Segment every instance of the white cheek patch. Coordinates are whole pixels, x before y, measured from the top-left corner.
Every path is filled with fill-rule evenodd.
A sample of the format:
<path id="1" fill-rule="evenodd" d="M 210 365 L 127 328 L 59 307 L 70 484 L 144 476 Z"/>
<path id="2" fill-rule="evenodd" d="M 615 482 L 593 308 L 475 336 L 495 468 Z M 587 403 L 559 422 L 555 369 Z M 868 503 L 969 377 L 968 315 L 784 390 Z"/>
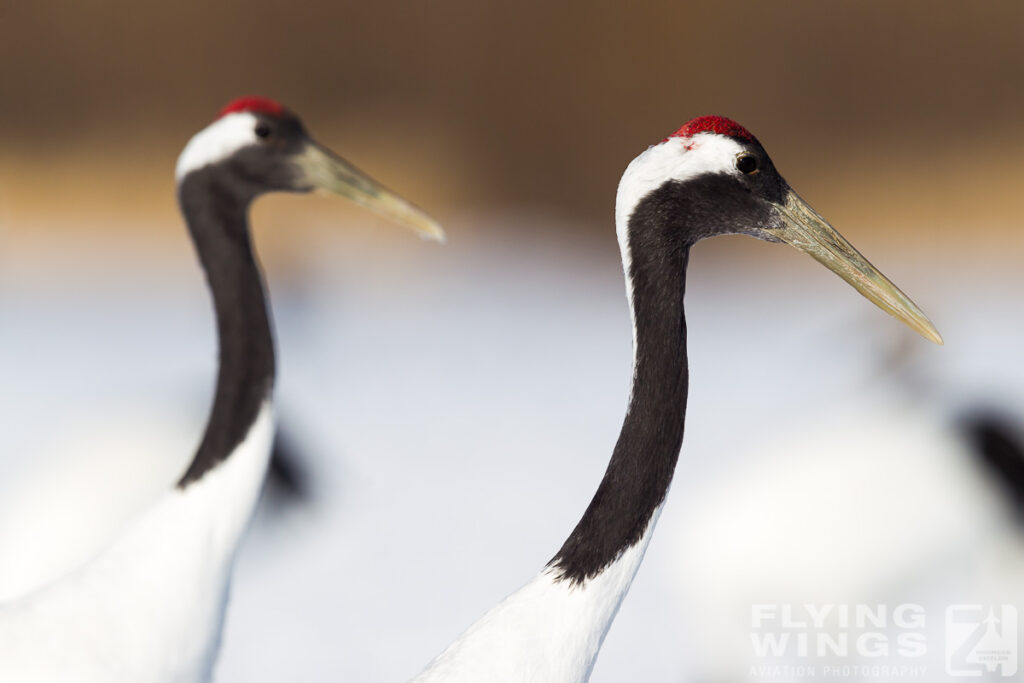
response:
<path id="1" fill-rule="evenodd" d="M 709 133 L 700 133 L 689 138 L 671 138 L 650 148 L 635 158 L 628 166 L 619 183 L 616 201 L 616 231 L 623 260 L 627 298 L 630 303 L 631 319 L 633 310 L 631 271 L 632 260 L 628 237 L 628 226 L 631 215 L 642 199 L 668 181 L 673 180 L 682 182 L 706 173 L 721 173 L 741 175 L 735 166 L 736 156 L 745 149 L 740 143 L 730 137 Z M 634 345 L 634 368 L 636 359 L 636 324 L 633 320 Z"/>
<path id="2" fill-rule="evenodd" d="M 726 136 L 710 133 L 700 133 L 689 138 L 671 138 L 650 148 L 635 158 L 629 165 L 623 175 L 618 188 L 616 204 L 616 224 L 624 227 L 637 204 L 652 191 L 671 180 L 683 182 L 700 175 L 711 173 L 741 175 L 735 166 L 736 157 L 745 149 L 738 141 Z"/>
<path id="3" fill-rule="evenodd" d="M 240 112 L 227 115 L 217 120 L 198 133 L 188 142 L 177 161 L 175 176 L 178 182 L 190 172 L 217 162 L 230 156 L 240 149 L 259 142 L 254 132 L 258 120 L 252 113 Z"/>

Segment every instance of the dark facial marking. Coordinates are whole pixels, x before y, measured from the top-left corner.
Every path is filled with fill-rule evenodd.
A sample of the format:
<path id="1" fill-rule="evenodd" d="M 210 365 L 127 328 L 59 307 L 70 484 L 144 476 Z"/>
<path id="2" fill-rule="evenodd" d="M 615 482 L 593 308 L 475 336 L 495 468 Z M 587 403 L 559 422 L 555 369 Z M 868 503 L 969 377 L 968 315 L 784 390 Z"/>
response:
<path id="1" fill-rule="evenodd" d="M 287 113 L 283 116 L 257 115 L 254 131 L 257 141 L 238 150 L 230 156 L 193 172 L 189 174 L 202 178 L 201 186 L 229 194 L 235 199 L 246 204 L 262 194 L 278 191 L 306 191 L 297 185 L 297 170 L 292 159 L 302 151 L 308 140 L 305 130 L 298 118 Z M 187 176 L 180 181 L 183 187 L 189 180 Z"/>

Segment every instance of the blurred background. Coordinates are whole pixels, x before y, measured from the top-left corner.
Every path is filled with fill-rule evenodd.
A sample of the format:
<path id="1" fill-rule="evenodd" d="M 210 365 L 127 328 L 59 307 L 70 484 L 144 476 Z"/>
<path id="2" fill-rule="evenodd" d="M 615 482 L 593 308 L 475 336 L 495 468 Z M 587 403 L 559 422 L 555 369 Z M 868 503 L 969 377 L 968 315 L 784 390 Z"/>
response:
<path id="1" fill-rule="evenodd" d="M 944 607 L 954 603 L 1021 606 L 1024 553 L 1015 515 L 1023 495 L 1019 442 L 1024 422 L 1023 287 L 1024 6 L 1017 2 L 562 3 L 422 2 L 13 2 L 0 3 L 0 368 L 7 443 L 0 460 L 0 597 L 13 596 L 82 561 L 175 478 L 198 439 L 212 387 L 215 343 L 209 300 L 174 201 L 173 166 L 182 145 L 237 94 L 270 95 L 299 113 L 315 137 L 434 214 L 449 230 L 447 247 L 424 244 L 371 215 L 330 198 L 271 196 L 254 206 L 254 235 L 272 295 L 279 343 L 281 419 L 305 483 L 298 503 L 265 506 L 241 557 L 218 680 L 405 680 L 479 615 L 534 574 L 553 554 L 588 502 L 612 450 L 629 386 L 629 328 L 613 221 L 615 186 L 628 161 L 696 115 L 714 113 L 736 118 L 758 136 L 789 183 L 927 311 L 947 340 L 944 348 L 928 346 L 804 256 L 745 238 L 725 238 L 697 246 L 689 278 L 691 388 L 686 441 L 670 500 L 644 566 L 609 636 L 592 681 L 824 680 L 822 671 L 751 674 L 750 604 L 924 604 L 929 616 L 928 680 L 944 680 Z M 847 680 L 891 680 L 860 669 Z"/>

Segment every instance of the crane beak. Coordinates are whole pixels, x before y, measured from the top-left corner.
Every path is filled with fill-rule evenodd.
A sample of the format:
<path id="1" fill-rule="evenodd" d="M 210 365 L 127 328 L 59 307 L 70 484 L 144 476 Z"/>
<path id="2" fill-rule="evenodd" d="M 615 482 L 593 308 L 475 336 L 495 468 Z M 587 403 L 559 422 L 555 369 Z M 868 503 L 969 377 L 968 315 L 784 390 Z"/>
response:
<path id="1" fill-rule="evenodd" d="M 443 243 L 446 235 L 437 222 L 417 207 L 385 187 L 352 165 L 310 139 L 294 160 L 300 172 L 299 181 L 303 189 L 319 189 L 346 197 L 358 204 L 413 230 L 423 238 Z"/>
<path id="2" fill-rule="evenodd" d="M 932 323 L 913 301 L 869 262 L 840 234 L 790 188 L 783 203 L 775 205 L 783 224 L 779 227 L 765 230 L 771 235 L 808 254 L 845 280 L 864 296 L 889 314 L 902 321 L 925 338 L 939 345 L 943 344 L 942 338 Z"/>

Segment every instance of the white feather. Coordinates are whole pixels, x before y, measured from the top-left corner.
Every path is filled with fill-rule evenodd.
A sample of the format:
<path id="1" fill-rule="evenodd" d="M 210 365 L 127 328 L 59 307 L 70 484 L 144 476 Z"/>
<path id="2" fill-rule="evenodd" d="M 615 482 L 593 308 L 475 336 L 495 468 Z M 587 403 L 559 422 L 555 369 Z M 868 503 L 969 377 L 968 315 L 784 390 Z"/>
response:
<path id="1" fill-rule="evenodd" d="M 617 560 L 595 577 L 575 586 L 570 581 L 557 581 L 555 571 L 546 568 L 522 588 L 494 607 L 468 629 L 410 683 L 523 683 L 529 681 L 552 683 L 583 683 L 588 680 L 600 648 L 641 563 L 660 512 L 660 507 L 655 512 L 641 540 L 625 550 Z"/>
<path id="2" fill-rule="evenodd" d="M 750 644 L 752 605 L 897 605 L 908 602 L 926 604 L 937 596 L 940 601 L 987 602 L 973 573 L 982 560 L 1002 553 L 1014 559 L 994 561 L 995 573 L 980 572 L 1000 601 L 1020 594 L 1019 579 L 998 585 L 992 576 L 1018 573 L 1022 556 L 1019 536 L 997 495 L 950 425 L 942 424 L 919 405 L 883 402 L 876 406 L 842 405 L 800 416 L 798 428 L 761 443 L 747 468 L 734 469 L 689 499 L 686 518 L 674 539 L 677 585 L 692 632 L 696 680 L 744 681 L 757 658 Z M 941 624 L 943 604 L 928 617 Z M 866 664 L 853 653 L 845 664 Z"/>
<path id="3" fill-rule="evenodd" d="M 689 138 L 673 137 L 649 148 L 630 163 L 623 175 L 618 187 L 616 203 L 616 218 L 617 232 L 621 246 L 632 214 L 637 205 L 651 192 L 671 180 L 683 182 L 703 174 L 720 174 L 741 175 L 735 165 L 737 156 L 745 149 L 740 143 L 730 137 L 709 133 L 700 133 Z"/>
<path id="4" fill-rule="evenodd" d="M 176 181 L 180 182 L 184 176 L 191 172 L 229 157 L 240 149 L 258 142 L 255 132 L 257 118 L 249 112 L 237 112 L 223 116 L 192 137 L 183 150 L 178 159 L 175 173 Z"/>
<path id="5" fill-rule="evenodd" d="M 245 438 L 228 459 L 184 490 L 173 489 L 106 550 L 75 573 L 16 602 L 0 606 L 0 680 L 27 683 L 117 683 L 193 683 L 210 680 L 220 635 L 231 567 L 237 546 L 250 518 L 269 457 L 273 430 L 272 408 L 268 402 Z"/>

